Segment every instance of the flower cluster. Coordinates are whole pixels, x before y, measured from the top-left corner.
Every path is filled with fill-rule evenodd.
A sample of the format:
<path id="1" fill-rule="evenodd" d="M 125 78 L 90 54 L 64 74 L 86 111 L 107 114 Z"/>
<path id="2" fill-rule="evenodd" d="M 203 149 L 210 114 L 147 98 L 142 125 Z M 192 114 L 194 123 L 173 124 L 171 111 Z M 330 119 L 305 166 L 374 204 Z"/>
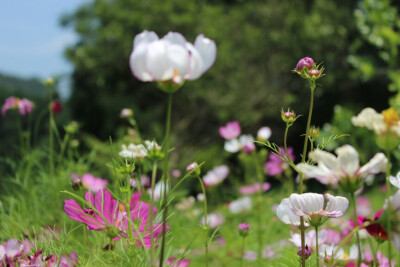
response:
<path id="1" fill-rule="evenodd" d="M 22 99 L 12 96 L 5 100 L 5 102 L 2 107 L 2 115 L 5 116 L 8 111 L 11 110 L 18 109 L 20 115 L 23 116 L 32 112 L 34 105 L 31 101 L 25 98 L 22 98 Z"/>

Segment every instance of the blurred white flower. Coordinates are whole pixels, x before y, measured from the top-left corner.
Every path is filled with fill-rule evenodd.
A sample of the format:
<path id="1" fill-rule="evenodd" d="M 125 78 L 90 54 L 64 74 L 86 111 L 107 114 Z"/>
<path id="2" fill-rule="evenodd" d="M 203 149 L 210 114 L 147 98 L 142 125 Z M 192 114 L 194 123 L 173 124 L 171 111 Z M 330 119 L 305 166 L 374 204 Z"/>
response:
<path id="1" fill-rule="evenodd" d="M 208 225 L 211 229 L 213 229 L 223 224 L 224 222 L 224 218 L 221 213 L 217 212 L 215 212 L 207 215 L 207 219 Z M 205 220 L 204 215 L 200 220 L 200 224 L 203 225 L 205 224 Z"/>
<path id="2" fill-rule="evenodd" d="M 209 187 L 210 186 L 216 185 L 220 183 L 224 180 L 225 180 L 229 173 L 229 168 L 225 165 L 220 165 L 222 166 L 218 166 L 209 171 L 203 178 L 203 183 L 204 181 L 205 186 Z"/>
<path id="3" fill-rule="evenodd" d="M 130 56 L 130 67 L 135 77 L 144 82 L 153 81 L 166 81 L 171 80 L 177 84 L 181 84 L 185 80 L 193 80 L 198 78 L 213 65 L 216 57 L 216 47 L 215 42 L 207 38 L 202 34 L 198 35 L 193 46 L 179 33 L 175 32 L 170 32 L 160 40 L 155 32 L 145 31 L 135 36 L 133 44 L 133 50 Z"/>
<path id="4" fill-rule="evenodd" d="M 391 176 L 388 178 L 391 184 L 399 189 L 400 189 L 400 172 L 398 172 L 396 176 L 397 177 Z"/>
<path id="5" fill-rule="evenodd" d="M 368 129 L 372 130 L 379 135 L 382 135 L 388 132 L 389 130 L 400 136 L 400 132 L 399 117 L 397 113 L 394 109 L 390 108 L 386 110 L 382 111 L 382 113 L 377 113 L 374 109 L 370 108 L 365 108 L 356 116 L 351 119 L 353 125 L 360 127 L 364 127 Z"/>
<path id="6" fill-rule="evenodd" d="M 147 151 L 145 147 L 141 144 L 137 145 L 131 143 L 128 147 L 126 145 L 122 145 L 122 151 L 118 154 L 122 157 L 127 158 L 143 158 L 147 156 Z"/>
<path id="7" fill-rule="evenodd" d="M 257 140 L 260 141 L 265 141 L 269 139 L 271 135 L 271 133 L 272 133 L 270 128 L 268 127 L 262 127 L 262 129 L 261 127 L 257 133 Z"/>
<path id="8" fill-rule="evenodd" d="M 235 214 L 251 210 L 252 206 L 252 201 L 250 197 L 242 197 L 244 198 L 240 198 L 231 202 L 230 202 L 228 207 L 231 213 Z"/>
<path id="9" fill-rule="evenodd" d="M 245 146 L 249 144 L 254 145 L 254 137 L 250 135 L 242 135 L 238 138 L 240 139 L 235 138 L 231 139 L 225 141 L 224 148 L 227 152 L 234 153 L 238 152 L 241 149 Z"/>
<path id="10" fill-rule="evenodd" d="M 160 181 L 155 185 L 154 190 L 154 200 L 156 200 L 156 201 L 160 199 L 162 194 L 164 193 L 164 182 L 162 181 Z M 151 198 L 152 195 L 152 191 L 150 187 L 147 191 Z M 167 195 L 169 191 L 169 188 L 167 185 L 166 191 Z"/>

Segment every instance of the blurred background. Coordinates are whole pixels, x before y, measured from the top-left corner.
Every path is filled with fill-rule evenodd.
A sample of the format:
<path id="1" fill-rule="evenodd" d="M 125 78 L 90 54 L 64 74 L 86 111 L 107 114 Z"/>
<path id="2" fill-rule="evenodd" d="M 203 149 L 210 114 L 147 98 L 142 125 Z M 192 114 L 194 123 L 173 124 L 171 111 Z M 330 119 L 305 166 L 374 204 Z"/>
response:
<path id="1" fill-rule="evenodd" d="M 282 145 L 284 125 L 280 117 L 280 107 L 293 109 L 300 117 L 289 134 L 289 143 L 299 155 L 301 149 L 309 98 L 308 84 L 297 75 L 291 72 L 300 58 L 308 56 L 325 65 L 327 75 L 319 80 L 312 124 L 331 134 L 352 133 L 341 142 L 363 145 L 362 135 L 352 131 L 349 118 L 368 106 L 380 111 L 390 106 L 400 109 L 400 62 L 399 58 L 400 36 L 399 1 L 381 0 L 325 0 L 321 1 L 279 0 L 262 1 L 228 0 L 177 1 L 155 0 L 119 0 L 41 1 L 8 1 L 2 4 L 0 15 L 0 93 L 1 103 L 10 95 L 29 98 L 36 103 L 31 121 L 38 121 L 41 126 L 49 122 L 42 110 L 48 109 L 48 92 L 42 81 L 51 76 L 57 80 L 56 91 L 64 106 L 63 112 L 55 117 L 60 127 L 73 119 L 81 124 L 80 149 L 84 152 L 104 142 L 106 152 L 108 139 L 117 139 L 125 135 L 126 122 L 118 117 L 122 108 L 132 108 L 142 136 L 162 142 L 167 96 L 150 83 L 143 83 L 135 79 L 131 73 L 128 62 L 134 36 L 144 30 L 154 31 L 161 37 L 169 31 L 181 32 L 191 43 L 200 32 L 217 43 L 218 53 L 215 65 L 198 80 L 186 83 L 174 96 L 173 118 L 174 150 L 172 158 L 179 168 L 194 160 L 210 162 L 211 166 L 221 163 L 229 156 L 222 151 L 223 141 L 218 134 L 218 128 L 230 120 L 238 120 L 242 126 L 242 132 L 255 135 L 260 126 L 269 126 L 272 130 L 272 141 Z M 16 138 L 16 113 L 0 118 L 0 156 L 12 155 Z M 37 134 L 37 142 L 47 142 L 47 130 L 41 127 Z"/>

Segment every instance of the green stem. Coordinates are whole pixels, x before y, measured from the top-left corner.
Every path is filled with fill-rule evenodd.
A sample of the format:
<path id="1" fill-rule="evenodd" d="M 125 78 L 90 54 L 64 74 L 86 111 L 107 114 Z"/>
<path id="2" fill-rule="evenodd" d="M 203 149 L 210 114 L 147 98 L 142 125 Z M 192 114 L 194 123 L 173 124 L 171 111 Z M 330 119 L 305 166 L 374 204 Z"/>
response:
<path id="1" fill-rule="evenodd" d="M 302 157 L 302 162 L 303 164 L 306 160 L 306 156 L 308 144 L 309 134 L 310 127 L 313 109 L 314 98 L 315 82 L 316 81 L 310 81 L 310 90 L 311 88 L 310 102 L 308 118 L 307 123 L 305 136 Z M 301 235 L 302 257 L 302 267 L 306 267 L 305 250 L 305 235 L 304 222 L 304 218 L 300 216 Z M 299 172 L 299 179 L 300 177 L 299 186 L 299 194 L 303 193 L 303 174 Z"/>
<path id="2" fill-rule="evenodd" d="M 245 238 L 243 235 L 242 239 L 242 243 L 241 256 L 241 267 L 243 267 L 244 256 L 245 244 Z"/>
<path id="3" fill-rule="evenodd" d="M 377 246 L 376 252 L 374 256 L 374 267 L 376 267 L 377 262 L 378 262 L 377 256 L 378 250 L 379 252 L 380 243 L 378 243 Z M 392 267 L 392 265 L 388 265 L 391 267 Z"/>
<path id="4" fill-rule="evenodd" d="M 52 104 L 53 89 L 52 86 L 49 86 L 49 131 L 49 165 L 50 175 L 54 180 L 54 170 L 53 153 L 54 139 L 52 126 L 53 126 L 54 119 L 54 115 L 51 108 Z"/>
<path id="5" fill-rule="evenodd" d="M 160 262 L 158 266 L 163 267 L 164 263 L 165 250 L 166 228 L 166 220 L 168 211 L 167 196 L 167 187 L 169 183 L 169 156 L 170 134 L 171 123 L 172 103 L 172 93 L 169 93 L 168 96 L 167 118 L 166 121 L 166 131 L 164 143 L 164 151 L 165 157 L 163 169 L 163 178 L 162 176 L 164 186 L 163 191 L 163 210 L 162 221 L 163 225 L 162 230 L 162 238 L 161 247 Z"/>
<path id="6" fill-rule="evenodd" d="M 317 267 L 319 267 L 319 251 L 318 236 L 318 226 L 315 226 L 316 238 L 315 236 L 316 240 L 316 261 Z"/>
<path id="7" fill-rule="evenodd" d="M 154 237 L 153 220 L 154 220 L 153 216 L 153 212 L 152 212 L 154 204 L 154 192 L 155 184 L 157 169 L 157 161 L 154 161 L 153 166 L 151 184 L 151 200 L 149 213 L 150 229 L 150 239 L 151 241 L 150 246 L 151 262 L 152 266 L 156 266 L 157 265 L 155 255 L 155 249 L 153 243 Z"/>
<path id="8" fill-rule="evenodd" d="M 258 263 L 261 264 L 262 260 L 263 239 L 263 214 L 262 210 L 263 210 L 262 204 L 263 184 L 263 177 L 260 171 L 259 165 L 259 161 L 255 152 L 252 153 L 252 158 L 254 162 L 256 171 L 256 173 L 260 188 L 259 192 L 259 197 L 257 201 L 258 219 L 258 248 Z"/>
<path id="9" fill-rule="evenodd" d="M 205 249 L 206 267 L 210 266 L 208 264 L 208 224 L 207 213 L 208 215 L 207 208 L 207 199 L 206 192 L 203 181 L 202 180 L 199 175 L 197 178 L 201 186 L 204 197 L 204 216 L 205 220 L 204 221 L 205 239 Z"/>
<path id="10" fill-rule="evenodd" d="M 390 212 L 387 212 L 387 229 L 388 241 L 387 239 L 388 245 L 388 256 L 389 266 L 392 266 L 392 260 L 391 241 L 391 235 L 392 237 L 391 230 L 391 205 L 390 201 L 391 193 L 391 184 L 388 178 L 390 177 L 391 173 L 390 174 L 391 166 L 391 151 L 386 151 L 386 156 L 388 160 L 386 172 L 386 194 L 388 206 L 387 209 Z"/>
<path id="11" fill-rule="evenodd" d="M 355 227 L 357 225 L 358 225 L 357 215 L 356 206 L 356 202 L 355 193 L 351 193 L 351 198 L 353 206 L 353 217 Z M 360 239 L 358 231 L 356 233 L 357 244 L 358 250 L 358 254 L 357 267 L 359 267 L 361 264 L 362 259 L 362 255 Z"/>
<path id="12" fill-rule="evenodd" d="M 128 197 L 125 204 L 127 208 L 128 222 L 128 238 L 131 245 L 135 244 L 134 243 L 134 239 L 132 231 L 133 227 L 132 227 L 131 208 L 130 204 L 131 196 L 130 180 L 130 176 L 128 174 L 126 179 L 127 179 L 126 183 L 128 195 Z"/>

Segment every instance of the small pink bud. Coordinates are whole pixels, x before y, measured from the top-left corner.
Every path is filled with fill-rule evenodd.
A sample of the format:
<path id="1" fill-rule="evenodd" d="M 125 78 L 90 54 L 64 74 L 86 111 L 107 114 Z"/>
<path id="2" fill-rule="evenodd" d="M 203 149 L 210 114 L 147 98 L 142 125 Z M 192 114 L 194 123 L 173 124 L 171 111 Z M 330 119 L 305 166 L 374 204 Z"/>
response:
<path id="1" fill-rule="evenodd" d="M 254 143 L 252 142 L 250 142 L 243 145 L 243 150 L 246 154 L 250 154 L 256 150 L 256 147 Z"/>
<path id="2" fill-rule="evenodd" d="M 308 259 L 311 255 L 311 250 L 308 246 L 307 244 L 304 248 L 304 254 L 306 259 Z M 302 257 L 302 248 L 300 247 L 297 253 L 298 256 Z"/>
<path id="3" fill-rule="evenodd" d="M 304 57 L 306 58 L 302 58 L 298 63 L 295 70 L 297 71 L 295 72 L 302 72 L 304 67 L 308 70 L 309 70 L 313 67 L 314 63 L 314 61 L 313 59 L 309 57 Z"/>
<path id="4" fill-rule="evenodd" d="M 194 163 L 190 163 L 186 168 L 186 172 L 188 173 L 193 172 L 192 175 L 199 176 L 201 172 L 201 170 L 196 162 L 192 162 Z"/>
<path id="5" fill-rule="evenodd" d="M 239 231 L 239 234 L 243 237 L 247 236 L 249 234 L 250 230 L 251 229 L 249 224 L 247 223 L 241 223 L 241 225 L 240 223 L 238 227 Z"/>
<path id="6" fill-rule="evenodd" d="M 284 111 L 283 107 L 281 110 L 281 117 L 284 122 L 292 124 L 297 118 L 296 119 L 296 115 L 294 111 L 290 111 L 290 109 L 287 110 L 289 111 Z"/>
<path id="7" fill-rule="evenodd" d="M 308 74 L 310 75 L 308 76 L 312 76 L 310 77 L 316 79 L 319 78 L 321 76 L 320 73 L 321 72 L 317 69 L 311 69 L 313 70 L 309 70 Z"/>

